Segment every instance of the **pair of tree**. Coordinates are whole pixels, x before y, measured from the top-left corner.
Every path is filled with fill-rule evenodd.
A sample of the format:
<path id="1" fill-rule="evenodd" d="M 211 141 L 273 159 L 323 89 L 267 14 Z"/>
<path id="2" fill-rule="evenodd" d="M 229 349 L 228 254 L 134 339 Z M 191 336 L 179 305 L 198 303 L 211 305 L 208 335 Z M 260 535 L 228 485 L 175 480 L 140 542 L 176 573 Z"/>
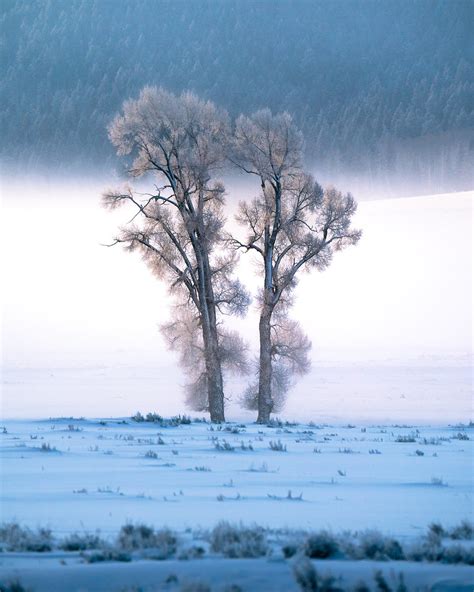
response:
<path id="1" fill-rule="evenodd" d="M 167 282 L 174 301 L 174 320 L 161 327 L 170 348 L 179 352 L 181 363 L 190 378 L 186 387 L 188 404 L 195 409 L 209 411 L 212 421 L 225 422 L 223 374 L 228 371 L 248 371 L 247 347 L 239 335 L 224 328 L 222 316 L 227 314 L 244 315 L 251 301 L 242 283 L 233 274 L 240 250 L 255 252 L 261 260 L 264 282 L 259 299 L 260 311 L 259 330 L 260 346 L 255 383 L 250 385 L 242 400 L 248 408 L 258 410 L 258 422 L 267 423 L 271 413 L 281 408 L 294 375 L 306 372 L 309 367 L 308 354 L 311 344 L 298 325 L 288 317 L 299 270 L 314 268 L 324 269 L 330 262 L 334 252 L 358 241 L 360 233 L 350 227 L 351 217 L 357 208 L 351 194 L 344 195 L 332 188 L 324 190 L 302 168 L 303 140 L 288 114 L 273 115 L 266 109 L 248 117 L 241 115 L 233 125 L 224 111 L 188 92 L 177 96 L 162 89 L 146 86 L 135 100 L 126 101 L 109 128 L 109 136 L 119 155 L 133 157 L 128 172 L 133 178 L 155 176 L 154 191 L 144 194 L 131 189 L 106 191 L 103 196 L 104 206 L 112 208 L 128 203 L 135 209 L 132 220 L 121 229 L 113 244 L 122 243 L 129 250 L 138 250 L 155 275 Z M 259 178 L 260 192 L 252 200 L 240 203 L 237 220 L 246 231 L 246 237 L 230 236 L 225 230 L 225 188 L 217 179 L 229 165 Z"/>

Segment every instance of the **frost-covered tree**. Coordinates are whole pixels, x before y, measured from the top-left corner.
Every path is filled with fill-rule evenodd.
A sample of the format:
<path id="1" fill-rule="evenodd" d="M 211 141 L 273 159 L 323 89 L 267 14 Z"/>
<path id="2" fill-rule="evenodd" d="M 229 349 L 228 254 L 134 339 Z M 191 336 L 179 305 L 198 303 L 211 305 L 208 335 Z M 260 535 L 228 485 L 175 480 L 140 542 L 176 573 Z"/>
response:
<path id="1" fill-rule="evenodd" d="M 189 380 L 187 387 L 187 403 L 196 410 L 208 410 L 212 421 L 224 422 L 223 368 L 244 368 L 245 347 L 237 335 L 225 332 L 219 322 L 219 314 L 243 314 L 248 304 L 248 296 L 239 281 L 232 276 L 236 258 L 235 252 L 226 248 L 223 233 L 225 192 L 223 184 L 214 179 L 222 165 L 229 128 L 227 114 L 210 102 L 204 102 L 191 93 L 183 93 L 179 97 L 160 88 L 145 87 L 137 99 L 127 100 L 109 127 L 109 136 L 119 155 L 132 157 L 129 172 L 132 178 L 153 176 L 155 182 L 152 192 L 144 194 L 133 190 L 130 186 L 123 189 L 106 191 L 103 196 L 103 204 L 111 209 L 128 203 L 135 211 L 132 220 L 121 229 L 113 244 L 121 243 L 130 251 L 137 250 L 155 275 L 166 282 L 175 301 L 174 320 L 161 327 L 170 348 L 178 351 Z"/>
<path id="2" fill-rule="evenodd" d="M 350 194 L 345 195 L 333 188 L 323 189 L 313 178 L 302 170 L 302 136 L 287 113 L 274 116 L 269 110 L 261 110 L 249 117 L 240 116 L 236 123 L 235 136 L 231 159 L 240 169 L 258 178 L 261 186 L 259 194 L 249 202 L 240 202 L 237 220 L 248 232 L 242 240 L 234 237 L 229 241 L 235 248 L 256 253 L 260 261 L 263 284 L 260 300 L 258 378 L 257 383 L 250 386 L 244 397 L 244 404 L 249 408 L 258 410 L 258 423 L 268 422 L 271 413 L 282 407 L 293 375 L 305 373 L 309 367 L 308 354 L 311 344 L 297 323 L 287 317 L 299 271 L 315 269 L 324 270 L 330 263 L 334 252 L 356 243 L 360 237 L 360 231 L 350 228 L 351 218 L 356 210 L 356 202 Z"/>

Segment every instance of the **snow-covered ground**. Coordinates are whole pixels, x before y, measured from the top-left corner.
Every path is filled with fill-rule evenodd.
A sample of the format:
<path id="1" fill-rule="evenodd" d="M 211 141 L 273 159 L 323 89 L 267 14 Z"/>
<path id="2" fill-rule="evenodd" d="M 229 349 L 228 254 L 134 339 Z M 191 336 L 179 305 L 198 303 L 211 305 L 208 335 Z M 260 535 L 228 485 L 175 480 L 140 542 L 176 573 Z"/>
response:
<path id="1" fill-rule="evenodd" d="M 104 538 L 114 537 L 125 522 L 144 523 L 160 528 L 167 525 L 179 533 L 213 527 L 221 519 L 273 528 L 341 531 L 375 529 L 409 544 L 426 532 L 427 524 L 437 521 L 448 527 L 473 517 L 473 429 L 467 426 L 428 427 L 422 426 L 285 424 L 273 427 L 234 423 L 221 426 L 199 423 L 169 427 L 118 419 L 93 420 L 66 418 L 34 421 L 18 420 L 3 421 L 1 437 L 1 522 L 16 521 L 28 527 L 49 526 L 59 538 L 73 532 L 92 532 L 99 528 Z M 178 590 L 186 580 L 210 583 L 212 591 L 224 591 L 231 582 L 244 591 L 298 591 L 290 563 L 279 558 L 245 559 L 208 559 L 180 561 L 84 564 L 77 553 L 54 552 L 50 553 L 0 553 L 0 581 L 17 576 L 36 592 L 137 590 L 130 586 L 140 584 L 142 590 Z M 375 569 L 381 569 L 392 585 L 401 571 L 410 590 L 469 590 L 474 578 L 473 567 L 432 564 L 338 560 L 315 563 L 317 569 L 343 578 L 344 591 L 361 579 L 372 580 Z M 178 583 L 165 583 L 170 575 L 178 575 Z M 271 443 L 284 450 L 271 450 Z"/>
<path id="2" fill-rule="evenodd" d="M 64 420 L 4 422 L 7 433 L 1 434 L 2 520 L 17 520 L 29 526 L 45 525 L 62 534 L 74 531 L 100 529 L 104 534 L 116 532 L 125 521 L 138 521 L 180 529 L 212 526 L 219 520 L 254 522 L 269 527 L 351 529 L 376 528 L 399 537 L 412 537 L 424 531 L 431 521 L 440 521 L 449 526 L 471 516 L 473 504 L 473 430 L 456 427 L 377 426 L 355 427 L 298 425 L 285 427 L 228 424 L 221 428 L 204 423 L 161 428 L 155 424 L 129 422 L 123 425 L 116 420 Z M 286 451 L 271 451 L 269 442 L 281 442 Z M 228 451 L 216 449 L 225 442 L 236 449 Z M 290 490 L 293 497 L 302 495 L 302 501 L 286 499 Z M 54 450 L 42 451 L 43 444 Z"/>

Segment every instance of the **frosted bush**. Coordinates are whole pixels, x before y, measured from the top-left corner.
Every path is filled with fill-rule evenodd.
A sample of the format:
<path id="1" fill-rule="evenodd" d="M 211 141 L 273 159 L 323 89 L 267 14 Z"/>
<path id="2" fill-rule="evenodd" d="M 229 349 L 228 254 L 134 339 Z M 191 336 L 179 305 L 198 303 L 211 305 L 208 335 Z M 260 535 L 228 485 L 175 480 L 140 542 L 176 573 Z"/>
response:
<path id="1" fill-rule="evenodd" d="M 403 550 L 399 542 L 394 539 L 387 537 L 376 531 L 366 531 L 360 535 L 358 547 L 358 554 L 361 559 L 365 558 L 377 560 L 385 560 L 389 559 L 394 560 L 402 560 L 405 558 Z"/>
<path id="2" fill-rule="evenodd" d="M 53 539 L 51 530 L 44 528 L 39 528 L 35 531 L 28 528 L 23 528 L 18 523 L 13 522 L 0 525 L 0 549 L 6 551 L 17 551 L 46 552 L 51 551 L 53 547 Z"/>
<path id="3" fill-rule="evenodd" d="M 321 531 L 309 535 L 303 545 L 303 553 L 308 557 L 316 559 L 324 559 L 336 555 L 339 550 L 339 546 L 335 537 L 327 531 Z"/>
<path id="4" fill-rule="evenodd" d="M 287 450 L 287 448 L 285 444 L 284 446 L 280 440 L 276 441 L 270 441 L 269 444 L 269 448 L 274 451 L 286 452 Z"/>
<path id="5" fill-rule="evenodd" d="M 120 548 L 127 550 L 153 549 L 153 557 L 156 559 L 165 559 L 170 557 L 176 553 L 177 547 L 177 537 L 168 529 L 155 530 L 152 528 L 143 524 L 127 524 L 121 528 L 118 536 L 117 543 Z"/>
<path id="6" fill-rule="evenodd" d="M 221 553 L 225 556 L 231 558 L 252 558 L 266 555 L 269 549 L 264 530 L 260 527 L 255 526 L 251 527 L 232 525 L 225 521 L 221 521 L 215 526 L 210 535 L 211 550 L 215 552 Z"/>
<path id="7" fill-rule="evenodd" d="M 324 576 L 320 576 L 309 559 L 305 557 L 300 557 L 293 563 L 293 574 L 301 592 L 343 592 L 343 590 L 335 584 L 335 578 L 329 575 Z"/>
<path id="8" fill-rule="evenodd" d="M 85 533 L 84 534 L 73 533 L 61 541 L 59 545 L 59 548 L 66 551 L 81 551 L 93 549 L 99 549 L 105 545 L 104 541 L 100 539 L 99 535 Z"/>

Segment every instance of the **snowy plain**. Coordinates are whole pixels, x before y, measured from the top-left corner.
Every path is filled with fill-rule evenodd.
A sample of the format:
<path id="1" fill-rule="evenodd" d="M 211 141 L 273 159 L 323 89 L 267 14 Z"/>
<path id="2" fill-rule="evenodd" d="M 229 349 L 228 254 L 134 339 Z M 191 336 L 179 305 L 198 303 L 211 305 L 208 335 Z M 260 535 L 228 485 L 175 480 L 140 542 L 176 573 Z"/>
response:
<path id="1" fill-rule="evenodd" d="M 105 534 L 116 532 L 125 521 L 146 521 L 184 530 L 188 527 L 211 527 L 218 519 L 252 522 L 271 528 L 329 528 L 336 531 L 376 528 L 399 537 L 412 537 L 424 531 L 430 522 L 439 521 L 449 526 L 471 516 L 473 500 L 473 430 L 456 427 L 377 426 L 357 427 L 302 424 L 278 427 L 259 426 L 255 424 L 227 424 L 223 426 L 201 423 L 164 428 L 148 423 L 136 423 L 129 420 L 64 420 L 8 421 L 3 424 L 8 432 L 1 435 L 2 469 L 2 520 L 17 520 L 30 526 L 44 525 L 61 534 L 82 530 L 92 531 L 98 528 Z M 273 451 L 269 442 L 281 442 L 286 451 Z M 294 497 L 302 494 L 302 502 L 286 499 L 289 489 Z M 233 450 L 219 450 L 215 443 L 232 445 Z M 42 450 L 43 443 L 53 450 Z M 471 439 L 459 439 L 459 433 Z"/>
<path id="2" fill-rule="evenodd" d="M 15 420 L 3 422 L 0 442 L 2 463 L 1 520 L 30 527 L 49 526 L 56 537 L 99 530 L 102 537 L 113 538 L 124 523 L 144 523 L 157 528 L 168 526 L 182 535 L 213 527 L 219 520 L 256 525 L 283 531 L 310 531 L 326 529 L 332 532 L 378 530 L 406 544 L 416 541 L 433 521 L 448 527 L 473 518 L 473 429 L 467 426 L 428 427 L 416 426 L 284 424 L 273 427 L 231 423 L 219 426 L 204 422 L 168 427 L 128 419 L 83 419 L 65 418 L 33 421 Z M 179 590 L 165 583 L 169 574 L 179 574 L 180 582 L 195 579 L 213 584 L 211 589 L 221 591 L 230 580 L 245 590 L 298 590 L 291 572 L 291 564 L 278 557 L 247 560 L 206 558 L 199 560 L 90 565 L 84 564 L 77 553 L 0 553 L 0 579 L 18 576 L 36 591 L 60 590 L 121 591 L 139 583 L 143 590 Z M 468 590 L 474 579 L 474 568 L 466 566 L 340 560 L 318 563 L 321 573 L 330 572 L 341 578 L 342 585 L 352 585 L 362 578 L 368 581 L 379 568 L 391 582 L 402 572 L 409 590 Z"/>

